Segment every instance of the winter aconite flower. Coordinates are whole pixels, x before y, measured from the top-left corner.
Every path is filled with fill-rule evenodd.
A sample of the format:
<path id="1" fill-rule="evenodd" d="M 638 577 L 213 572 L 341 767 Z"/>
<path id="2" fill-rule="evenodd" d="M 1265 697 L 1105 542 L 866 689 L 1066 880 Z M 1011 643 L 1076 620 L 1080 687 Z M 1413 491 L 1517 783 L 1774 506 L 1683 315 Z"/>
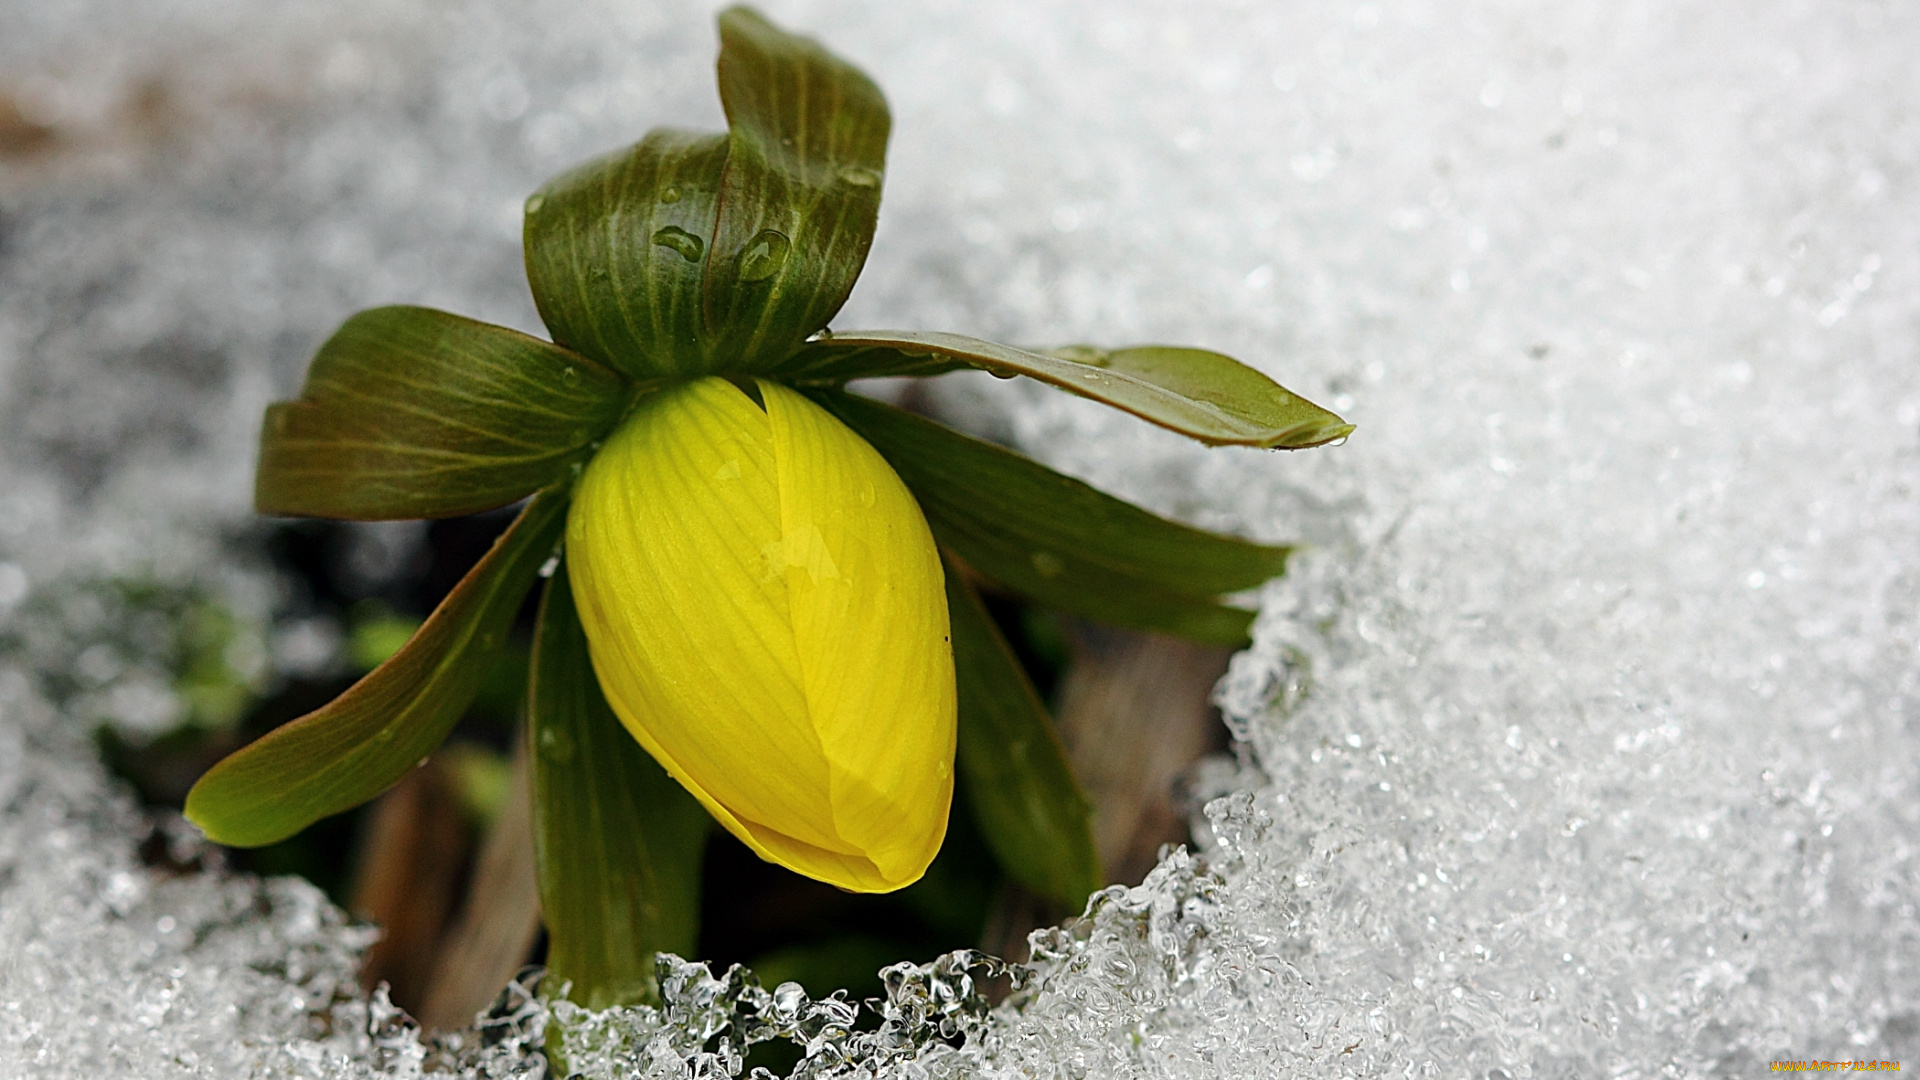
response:
<path id="1" fill-rule="evenodd" d="M 356 314 L 318 351 L 299 399 L 269 408 L 255 495 L 262 512 L 364 520 L 455 516 L 526 502 L 512 525 L 395 655 L 326 707 L 279 728 L 211 768 L 188 797 L 187 815 L 223 844 L 267 845 L 381 794 L 440 746 L 506 648 L 524 597 L 545 577 L 530 653 L 525 733 L 548 969 L 594 1007 L 647 996 L 655 951 L 693 948 L 702 852 L 713 820 L 766 860 L 852 891 L 892 891 L 920 878 L 941 847 L 957 785 L 991 857 L 1014 882 L 1061 905 L 1078 905 L 1102 880 L 1081 792 L 1039 698 L 976 592 L 986 584 L 1070 615 L 1226 644 L 1244 641 L 1252 614 L 1220 599 L 1282 572 L 1288 549 L 1203 532 L 1147 513 L 1014 454 L 846 390 L 849 380 L 975 368 L 1042 381 L 1210 444 L 1299 448 L 1344 438 L 1351 426 L 1228 356 L 1175 346 L 1031 351 L 946 333 L 825 331 L 864 265 L 878 211 L 890 122 L 881 92 L 858 70 L 741 8 L 721 14 L 720 91 L 730 130 L 713 136 L 664 131 L 551 180 L 525 204 L 527 278 L 551 342 L 431 309 L 389 306 Z"/>
<path id="2" fill-rule="evenodd" d="M 941 845 L 953 783 L 955 687 L 940 559 L 915 499 L 876 451 L 819 406 L 777 383 L 758 382 L 763 407 L 724 378 L 707 377 L 646 398 L 597 454 L 576 489 L 566 536 L 572 586 L 601 686 L 625 728 L 735 836 L 765 858 L 851 890 L 884 892 L 917 880 Z"/>

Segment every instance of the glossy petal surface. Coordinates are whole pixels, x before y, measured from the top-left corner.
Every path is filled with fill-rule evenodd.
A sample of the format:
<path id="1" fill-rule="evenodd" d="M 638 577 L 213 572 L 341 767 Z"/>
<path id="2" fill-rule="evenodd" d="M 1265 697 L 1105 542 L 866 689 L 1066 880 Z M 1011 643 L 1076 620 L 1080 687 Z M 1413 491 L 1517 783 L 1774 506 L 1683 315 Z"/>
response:
<path id="1" fill-rule="evenodd" d="M 760 384 L 764 409 L 730 382 L 708 377 L 647 398 L 600 452 L 582 479 L 567 535 L 574 590 L 597 676 L 621 722 L 721 823 L 763 857 L 848 890 L 887 891 L 916 881 L 940 846 L 951 796 L 955 719 L 954 677 L 940 564 L 919 506 L 877 452 L 819 407 L 777 384 Z"/>

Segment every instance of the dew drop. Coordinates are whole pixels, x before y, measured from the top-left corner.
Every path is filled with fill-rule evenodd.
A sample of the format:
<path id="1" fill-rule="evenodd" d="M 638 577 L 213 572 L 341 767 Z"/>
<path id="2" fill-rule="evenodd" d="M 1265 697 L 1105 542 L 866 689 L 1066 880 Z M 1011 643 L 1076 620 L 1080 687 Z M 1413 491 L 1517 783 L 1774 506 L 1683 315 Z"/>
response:
<path id="1" fill-rule="evenodd" d="M 876 501 L 876 493 L 872 484 L 868 483 L 862 485 L 858 493 L 858 499 L 862 507 L 870 508 L 874 506 Z"/>
<path id="2" fill-rule="evenodd" d="M 766 229 L 757 234 L 742 251 L 739 260 L 738 276 L 742 282 L 758 282 L 771 277 L 782 268 L 790 250 L 791 244 L 789 238 L 778 230 Z"/>
<path id="3" fill-rule="evenodd" d="M 995 378 L 1003 380 L 1009 380 L 1015 378 L 1018 373 L 1013 371 L 996 368 L 988 368 L 988 373 Z"/>
<path id="4" fill-rule="evenodd" d="M 573 739 L 564 729 L 550 726 L 542 726 L 537 739 L 539 752 L 545 757 L 558 763 L 564 763 L 570 761 L 574 755 L 575 748 Z"/>
<path id="5" fill-rule="evenodd" d="M 664 204 L 671 204 L 676 203 L 681 199 L 681 194 L 678 188 L 670 186 L 662 190 L 660 197 L 660 202 Z"/>
<path id="6" fill-rule="evenodd" d="M 1035 552 L 1031 557 L 1031 561 L 1034 568 L 1041 576 L 1048 578 L 1058 577 L 1065 569 L 1064 563 L 1060 557 L 1049 552 Z"/>
<path id="7" fill-rule="evenodd" d="M 878 171 L 866 167 L 849 165 L 842 167 L 838 172 L 838 176 L 844 183 L 858 187 L 878 187 L 882 177 Z"/>
<path id="8" fill-rule="evenodd" d="M 582 381 L 582 377 L 578 369 L 572 366 L 566 366 L 561 373 L 562 382 L 569 387 L 578 387 Z"/>
<path id="9" fill-rule="evenodd" d="M 540 195 L 535 195 L 527 199 L 524 208 L 525 213 L 530 216 L 538 212 L 544 204 L 544 196 Z"/>
<path id="10" fill-rule="evenodd" d="M 699 262 L 704 250 L 704 244 L 700 239 L 689 232 L 676 226 L 665 226 L 655 232 L 652 237 L 652 241 L 656 246 L 665 247 L 677 253 L 690 262 Z"/>

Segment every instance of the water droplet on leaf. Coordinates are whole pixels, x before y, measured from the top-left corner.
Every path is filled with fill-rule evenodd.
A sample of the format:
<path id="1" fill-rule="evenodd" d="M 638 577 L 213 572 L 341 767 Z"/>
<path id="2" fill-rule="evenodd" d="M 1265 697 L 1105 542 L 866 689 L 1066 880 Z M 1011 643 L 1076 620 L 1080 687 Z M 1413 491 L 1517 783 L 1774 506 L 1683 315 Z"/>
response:
<path id="1" fill-rule="evenodd" d="M 1013 371 L 996 368 L 988 368 L 988 373 L 997 379 L 1008 380 L 1016 377 L 1018 373 Z"/>
<path id="2" fill-rule="evenodd" d="M 1031 557 L 1031 561 L 1036 571 L 1046 578 L 1056 578 L 1066 569 L 1060 557 L 1049 552 L 1035 552 Z"/>
<path id="3" fill-rule="evenodd" d="M 878 186 L 882 178 L 878 171 L 866 167 L 849 165 L 841 168 L 838 172 L 839 178 L 847 184 L 858 187 L 873 187 Z"/>
<path id="4" fill-rule="evenodd" d="M 538 212 L 541 208 L 544 202 L 544 196 L 538 195 L 534 195 L 527 200 L 524 207 L 525 213 L 530 216 Z"/>
<path id="5" fill-rule="evenodd" d="M 563 729 L 550 726 L 542 726 L 537 738 L 539 752 L 545 757 L 557 763 L 565 763 L 572 759 L 575 750 L 573 738 Z"/>
<path id="6" fill-rule="evenodd" d="M 791 247 L 790 239 L 778 230 L 766 229 L 757 234 L 742 251 L 739 260 L 738 278 L 744 282 L 755 282 L 764 280 L 776 274 L 783 266 Z"/>
<path id="7" fill-rule="evenodd" d="M 670 204 L 677 203 L 681 197 L 680 191 L 675 187 L 670 186 L 661 191 L 660 200 L 663 204 Z"/>
<path id="8" fill-rule="evenodd" d="M 652 237 L 652 242 L 657 246 L 664 247 L 677 253 L 690 262 L 698 262 L 704 251 L 704 245 L 700 238 L 681 228 L 674 226 L 665 226 L 655 232 Z"/>
<path id="9" fill-rule="evenodd" d="M 569 366 L 564 368 L 561 374 L 562 380 L 565 385 L 569 387 L 576 387 L 580 385 L 582 377 L 577 368 Z"/>

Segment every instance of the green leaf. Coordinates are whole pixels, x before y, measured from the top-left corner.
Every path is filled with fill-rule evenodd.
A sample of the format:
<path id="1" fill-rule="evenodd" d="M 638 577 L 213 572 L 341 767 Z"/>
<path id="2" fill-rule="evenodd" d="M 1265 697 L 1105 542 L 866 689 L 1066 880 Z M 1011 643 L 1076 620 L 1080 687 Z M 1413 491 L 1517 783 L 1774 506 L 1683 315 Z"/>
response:
<path id="1" fill-rule="evenodd" d="M 364 311 L 352 317 L 320 348 L 299 399 L 271 406 L 266 413 L 256 485 L 256 503 L 262 513 L 368 520 L 456 516 L 504 506 L 556 481 L 611 429 L 626 404 L 628 386 L 619 376 L 582 356 L 512 330 L 425 308 L 396 306 Z"/>
<path id="2" fill-rule="evenodd" d="M 697 940 L 701 865 L 710 819 L 705 809 L 657 764 L 619 722 L 599 688 L 563 564 L 546 587 L 536 631 L 528 719 L 533 765 L 534 821 L 539 888 L 550 942 L 546 964 L 555 978 L 572 983 L 570 999 L 594 1010 L 654 997 L 654 954 L 663 950 L 691 956 Z"/>
<path id="3" fill-rule="evenodd" d="M 728 137 L 656 129 L 637 145 L 589 162 L 547 182 L 526 202 L 523 232 L 525 265 L 537 309 L 555 340 L 637 378 L 683 375 L 706 371 L 704 285 L 718 214 L 718 197 L 728 154 Z"/>
<path id="4" fill-rule="evenodd" d="M 1141 346 L 1110 351 L 1078 346 L 1040 353 L 953 334 L 933 332 L 864 331 L 844 333 L 805 346 L 781 371 L 795 381 L 819 382 L 871 375 L 931 374 L 960 365 L 973 366 L 1007 378 L 1021 374 L 1103 403 L 1207 444 L 1299 450 L 1345 438 L 1354 429 L 1338 416 L 1290 392 L 1261 373 L 1229 357 L 1205 350 L 1165 346 Z"/>
<path id="5" fill-rule="evenodd" d="M 202 777 L 188 795 L 184 814 L 217 843 L 253 848 L 287 838 L 317 820 L 367 802 L 394 784 L 438 747 L 468 706 L 489 669 L 500 656 L 522 599 L 563 533 L 568 496 L 560 489 L 537 494 L 485 557 L 456 586 L 404 648 L 328 705 L 279 728 L 222 760 Z"/>
<path id="6" fill-rule="evenodd" d="M 845 302 L 866 260 L 874 236 L 891 119 L 881 90 L 865 75 L 809 39 L 785 33 L 748 8 L 733 7 L 720 15 L 719 84 L 730 130 L 730 153 L 721 191 L 721 211 L 713 248 L 723 261 L 710 267 L 708 301 L 718 359 L 738 358 L 751 370 L 768 370 L 826 324 Z"/>
<path id="7" fill-rule="evenodd" d="M 938 541 L 986 577 L 1051 607 L 1112 624 L 1159 630 L 1210 643 L 1244 644 L 1252 613 L 1215 603 L 1216 596 L 1252 587 L 1282 573 L 1290 549 L 1215 534 L 1161 518 L 1011 452 L 886 405 L 843 392 L 816 390 L 811 395 L 877 447 L 915 494 Z"/>
<path id="8" fill-rule="evenodd" d="M 838 387 L 853 379 L 883 377 L 928 377 L 972 367 L 965 361 L 928 353 L 910 353 L 889 345 L 871 345 L 843 342 L 840 336 L 829 334 L 802 346 L 781 368 L 780 377 L 789 383 L 802 386 Z"/>
<path id="9" fill-rule="evenodd" d="M 1078 910 L 1091 892 L 1101 886 L 1101 873 L 1091 830 L 1091 806 L 1078 785 L 1045 708 L 1011 650 L 964 576 L 949 564 L 946 575 L 959 708 L 957 767 L 970 795 L 976 821 L 991 850 L 1008 874 L 1032 891 Z"/>
<path id="10" fill-rule="evenodd" d="M 785 33 L 743 8 L 721 14 L 720 89 L 731 132 L 723 137 L 657 130 L 635 147 L 599 159 L 547 182 L 528 202 L 524 229 L 526 266 L 536 305 L 556 340 L 636 377 L 770 371 L 840 308 L 865 262 L 877 215 L 889 119 L 883 97 L 870 80 L 811 41 Z"/>

